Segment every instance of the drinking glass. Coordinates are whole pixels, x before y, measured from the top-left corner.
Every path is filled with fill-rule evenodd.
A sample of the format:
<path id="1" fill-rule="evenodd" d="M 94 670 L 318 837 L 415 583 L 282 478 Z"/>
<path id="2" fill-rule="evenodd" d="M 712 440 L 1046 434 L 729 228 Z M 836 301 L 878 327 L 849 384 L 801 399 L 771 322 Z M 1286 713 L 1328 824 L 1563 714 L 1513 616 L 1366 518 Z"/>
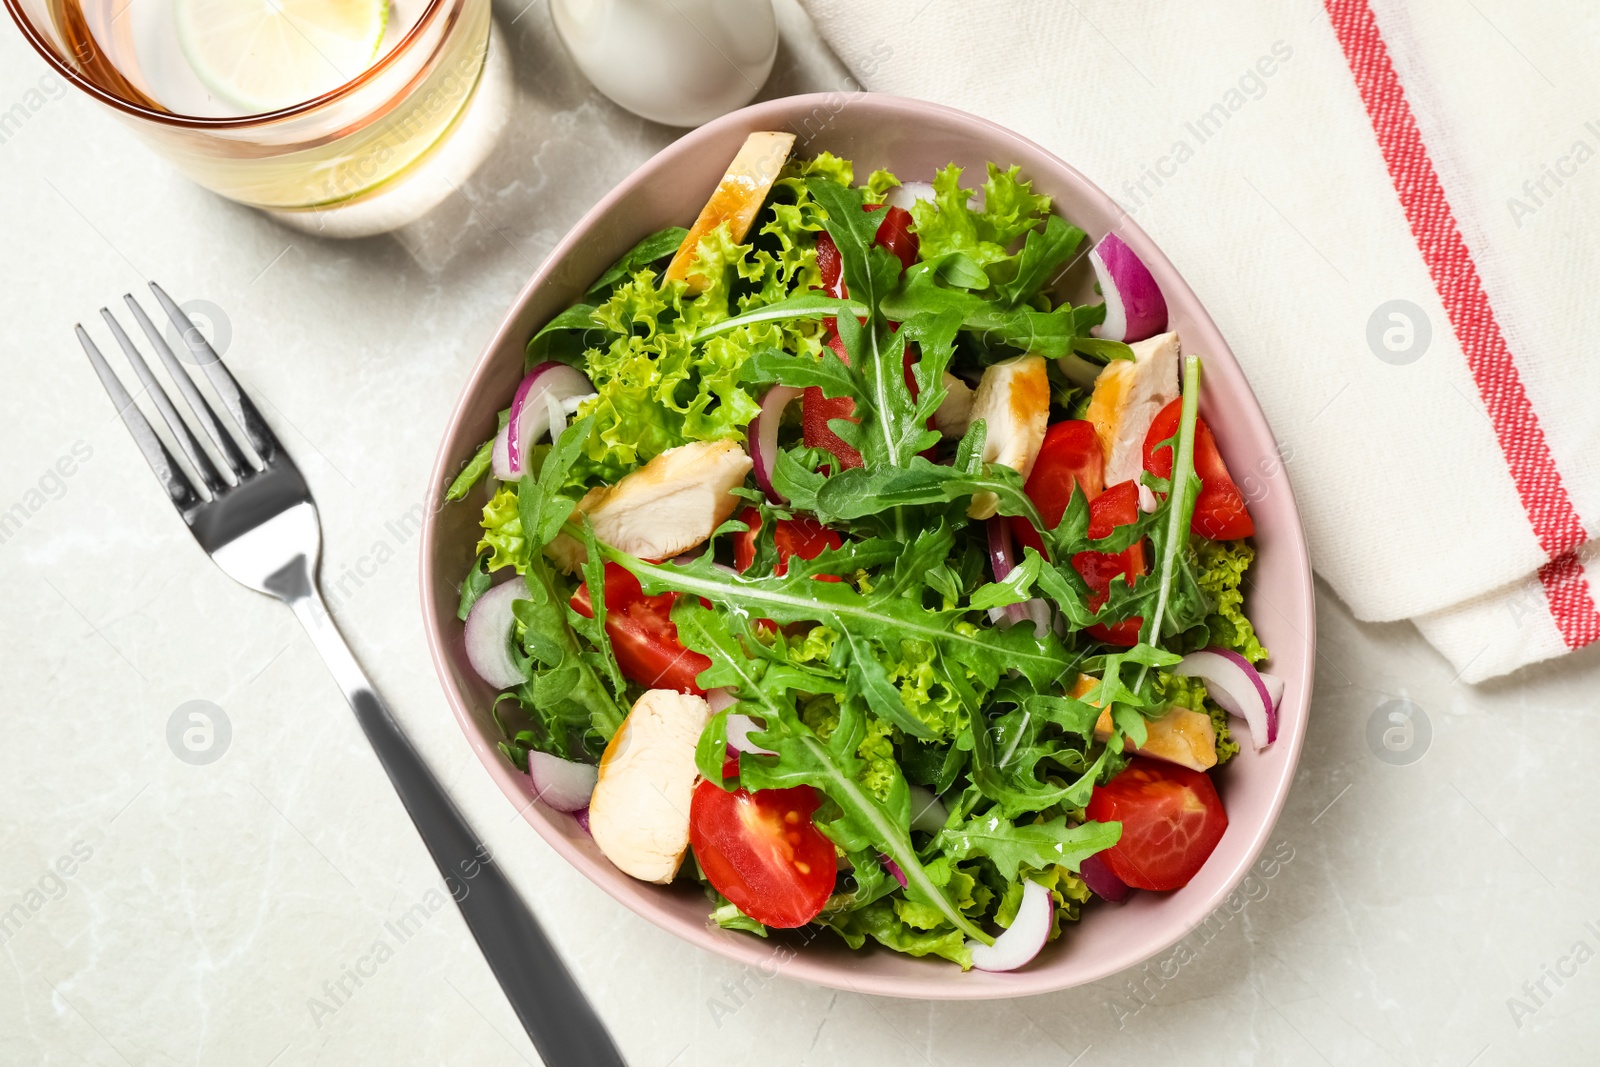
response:
<path id="1" fill-rule="evenodd" d="M 2 0 L 29 42 L 61 76 L 108 108 L 147 143 L 197 183 L 225 197 L 264 210 L 292 226 L 332 236 L 360 236 L 385 232 L 415 220 L 450 194 L 488 154 L 508 118 L 512 87 L 507 52 L 491 17 L 490 0 L 411 0 L 420 10 L 407 13 L 399 0 L 390 13 L 396 37 L 359 76 L 312 98 L 259 114 L 204 113 L 170 85 L 183 86 L 172 71 L 183 64 L 172 27 L 174 0 Z"/>

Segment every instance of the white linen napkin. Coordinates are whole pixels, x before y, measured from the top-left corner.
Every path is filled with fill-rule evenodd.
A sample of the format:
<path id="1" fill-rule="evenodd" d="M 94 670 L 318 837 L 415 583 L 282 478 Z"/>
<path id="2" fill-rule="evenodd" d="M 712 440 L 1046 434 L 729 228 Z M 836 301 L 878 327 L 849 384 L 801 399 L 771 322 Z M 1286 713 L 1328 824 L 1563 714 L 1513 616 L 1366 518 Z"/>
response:
<path id="1" fill-rule="evenodd" d="M 1507 0 L 1345 0 L 1178 5 L 1154 0 L 803 0 L 822 33 L 864 88 L 933 100 L 979 114 L 1037 140 L 1100 185 L 1161 245 L 1210 310 L 1251 379 L 1285 454 L 1318 571 L 1362 620 L 1411 619 L 1468 682 L 1495 676 L 1600 639 L 1600 551 L 1589 533 L 1600 529 L 1600 356 L 1585 340 L 1598 311 L 1592 230 L 1600 212 L 1600 73 L 1590 53 L 1600 11 L 1576 0 L 1523 5 Z"/>

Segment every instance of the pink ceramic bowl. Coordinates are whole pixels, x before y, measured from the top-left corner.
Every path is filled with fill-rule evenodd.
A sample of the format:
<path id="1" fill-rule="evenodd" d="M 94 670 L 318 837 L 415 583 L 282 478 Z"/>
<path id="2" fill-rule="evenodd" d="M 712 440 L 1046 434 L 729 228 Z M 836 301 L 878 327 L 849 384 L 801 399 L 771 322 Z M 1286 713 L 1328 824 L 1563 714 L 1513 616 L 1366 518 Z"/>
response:
<path id="1" fill-rule="evenodd" d="M 551 846 L 620 903 L 693 944 L 738 961 L 830 987 L 875 994 L 935 999 L 980 999 L 1037 994 L 1084 984 L 1133 966 L 1175 944 L 1222 904 L 1257 859 L 1285 800 L 1306 731 L 1313 662 L 1313 588 L 1305 541 L 1272 432 L 1226 343 L 1194 294 L 1159 249 L 1101 190 L 1043 148 L 982 118 L 910 99 L 864 94 L 818 94 L 765 102 L 712 121 L 663 150 L 603 198 L 566 236 L 524 288 L 474 369 L 446 431 L 431 480 L 433 497 L 422 542 L 422 597 L 432 655 L 454 712 L 489 774 Z M 981 176 L 986 161 L 1020 165 L 1025 176 L 1094 241 L 1113 227 L 1151 268 L 1163 291 L 1184 349 L 1206 357 L 1202 409 L 1237 480 L 1250 498 L 1260 551 L 1247 606 L 1272 657 L 1269 668 L 1287 682 L 1277 742 L 1261 754 L 1246 748 L 1215 778 L 1231 823 L 1215 852 L 1189 886 L 1169 894 L 1137 892 L 1122 906 L 1094 904 L 1028 967 L 1013 973 L 966 972 L 940 959 L 916 959 L 878 948 L 852 952 L 830 933 L 778 935 L 768 940 L 707 925 L 707 900 L 692 884 L 662 887 L 633 880 L 612 866 L 570 816 L 531 803 L 531 785 L 495 749 L 499 735 L 489 715 L 494 692 L 468 666 L 456 613 L 457 584 L 472 562 L 483 495 L 445 507 L 438 498 L 467 458 L 492 433 L 522 374 L 524 345 L 539 326 L 575 301 L 594 278 L 641 237 L 666 225 L 690 223 L 748 133 L 785 129 L 797 133 L 797 153 L 828 151 L 853 160 L 859 176 L 885 166 L 905 180 L 925 178 L 952 159 Z M 1063 280 L 1063 293 L 1082 303 L 1094 299 L 1086 258 Z"/>

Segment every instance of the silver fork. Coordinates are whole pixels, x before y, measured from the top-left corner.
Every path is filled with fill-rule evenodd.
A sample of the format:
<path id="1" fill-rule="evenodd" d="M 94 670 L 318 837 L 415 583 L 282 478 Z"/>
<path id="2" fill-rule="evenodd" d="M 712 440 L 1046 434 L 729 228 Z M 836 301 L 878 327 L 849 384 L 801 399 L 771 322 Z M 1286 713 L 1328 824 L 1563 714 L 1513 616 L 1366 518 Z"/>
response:
<path id="1" fill-rule="evenodd" d="M 247 456 L 179 362 L 164 337 L 131 294 L 124 296 L 129 308 L 227 472 L 219 472 L 110 310 L 100 309 L 104 320 L 201 483 L 194 484 L 155 432 L 81 324 L 75 333 L 132 436 L 196 540 L 225 573 L 249 588 L 278 598 L 294 611 L 332 673 L 442 874 L 479 946 L 544 1062 L 555 1067 L 612 1067 L 625 1063 L 607 1031 L 520 896 L 410 743 L 335 627 L 315 581 L 322 541 L 315 502 L 295 464 L 199 330 L 157 284 L 149 286 L 210 383 L 251 455 Z"/>

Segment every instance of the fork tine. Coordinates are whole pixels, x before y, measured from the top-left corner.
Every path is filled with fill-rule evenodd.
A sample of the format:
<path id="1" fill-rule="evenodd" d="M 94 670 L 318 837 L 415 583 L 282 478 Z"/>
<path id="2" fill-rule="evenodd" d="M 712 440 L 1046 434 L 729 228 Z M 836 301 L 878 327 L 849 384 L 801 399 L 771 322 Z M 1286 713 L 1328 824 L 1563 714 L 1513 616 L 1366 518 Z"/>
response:
<path id="1" fill-rule="evenodd" d="M 204 336 L 187 316 L 158 284 L 152 281 L 149 286 L 169 318 L 179 330 L 190 350 L 205 372 L 222 401 L 244 433 L 251 447 L 266 466 L 283 449 L 254 405 L 243 391 Z"/>
<path id="2" fill-rule="evenodd" d="M 76 336 L 130 433 L 174 505 L 187 517 L 187 511 L 203 502 L 171 454 L 136 406 L 132 398 L 81 325 L 75 325 Z"/>
<path id="3" fill-rule="evenodd" d="M 172 403 L 131 340 L 108 309 L 101 308 L 102 316 L 158 411 L 174 436 L 183 452 L 211 495 L 216 496 L 224 490 L 225 485 L 212 463 L 175 409 Z"/>
<path id="4" fill-rule="evenodd" d="M 206 434 L 216 446 L 235 477 L 241 480 L 253 471 L 253 465 L 246 459 L 231 435 L 221 426 L 213 409 L 194 384 L 192 379 L 175 355 L 164 337 L 131 294 L 125 294 L 125 301 L 145 334 L 155 349 L 164 366 Z"/>

